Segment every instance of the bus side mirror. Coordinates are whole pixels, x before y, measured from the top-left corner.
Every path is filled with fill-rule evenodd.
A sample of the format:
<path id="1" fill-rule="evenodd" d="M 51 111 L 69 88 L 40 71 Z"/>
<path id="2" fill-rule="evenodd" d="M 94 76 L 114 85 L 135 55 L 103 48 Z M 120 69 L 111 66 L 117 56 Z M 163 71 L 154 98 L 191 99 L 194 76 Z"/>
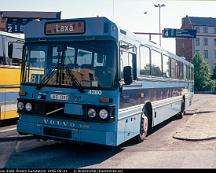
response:
<path id="1" fill-rule="evenodd" d="M 130 66 L 125 66 L 123 70 L 124 83 L 127 85 L 130 85 L 133 81 L 133 74 L 132 67 Z"/>
<path id="2" fill-rule="evenodd" d="M 12 59 L 13 55 L 13 43 L 9 43 L 8 46 L 8 57 Z"/>

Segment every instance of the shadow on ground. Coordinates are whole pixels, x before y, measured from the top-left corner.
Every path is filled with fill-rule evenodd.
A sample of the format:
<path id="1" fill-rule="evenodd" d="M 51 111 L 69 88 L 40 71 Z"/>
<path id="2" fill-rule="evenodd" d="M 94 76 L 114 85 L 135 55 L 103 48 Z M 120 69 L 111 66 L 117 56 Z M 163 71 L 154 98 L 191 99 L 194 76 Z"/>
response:
<path id="1" fill-rule="evenodd" d="M 5 168 L 68 168 L 68 169 L 85 167 L 92 166 L 99 164 L 118 153 L 124 150 L 118 147 L 109 147 L 100 145 L 90 144 L 82 144 L 82 145 L 70 143 L 66 143 L 54 142 L 47 141 L 47 143 L 42 141 L 43 145 L 39 146 L 33 148 L 28 150 L 20 149 L 20 152 L 16 149 L 11 155 L 5 165 Z M 22 142 L 20 146 L 25 144 Z M 40 142 L 35 140 L 34 142 Z"/>
<path id="2" fill-rule="evenodd" d="M 3 127 L 17 124 L 17 122 L 18 118 L 12 118 L 14 119 L 2 120 L 0 122 L 0 127 Z"/>
<path id="3" fill-rule="evenodd" d="M 23 141 L 17 142 L 15 149 L 10 156 L 5 164 L 5 168 L 69 168 L 67 169 L 74 168 L 82 168 L 91 166 L 92 167 L 96 166 L 126 149 L 126 148 L 137 144 L 134 139 L 132 139 L 122 144 L 118 147 L 112 147 L 100 145 L 84 143 L 81 145 L 72 143 L 54 142 L 55 141 L 40 142 L 34 139 L 27 141 Z M 160 124 L 153 128 L 150 135 L 154 133 L 164 127 L 171 122 L 177 120 L 177 117 L 173 117 Z"/>

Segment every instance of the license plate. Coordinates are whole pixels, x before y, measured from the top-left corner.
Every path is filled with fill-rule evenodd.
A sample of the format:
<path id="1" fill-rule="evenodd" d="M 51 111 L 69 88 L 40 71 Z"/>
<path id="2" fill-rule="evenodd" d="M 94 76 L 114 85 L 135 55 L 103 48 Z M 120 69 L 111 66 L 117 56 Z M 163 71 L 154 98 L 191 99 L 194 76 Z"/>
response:
<path id="1" fill-rule="evenodd" d="M 51 94 L 50 97 L 51 99 L 58 100 L 62 100 L 66 101 L 70 98 L 69 97 L 68 95 L 54 94 Z"/>

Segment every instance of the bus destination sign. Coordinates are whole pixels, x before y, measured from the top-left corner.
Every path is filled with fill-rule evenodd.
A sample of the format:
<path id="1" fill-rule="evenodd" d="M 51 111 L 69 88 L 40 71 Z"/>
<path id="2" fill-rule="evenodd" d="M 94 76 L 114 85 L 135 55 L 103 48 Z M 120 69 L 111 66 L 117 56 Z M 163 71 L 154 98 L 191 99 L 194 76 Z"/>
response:
<path id="1" fill-rule="evenodd" d="M 60 22 L 46 23 L 45 28 L 45 34 L 50 35 L 68 34 L 81 34 L 85 32 L 85 25 L 84 21 L 74 21 L 72 22 Z"/>

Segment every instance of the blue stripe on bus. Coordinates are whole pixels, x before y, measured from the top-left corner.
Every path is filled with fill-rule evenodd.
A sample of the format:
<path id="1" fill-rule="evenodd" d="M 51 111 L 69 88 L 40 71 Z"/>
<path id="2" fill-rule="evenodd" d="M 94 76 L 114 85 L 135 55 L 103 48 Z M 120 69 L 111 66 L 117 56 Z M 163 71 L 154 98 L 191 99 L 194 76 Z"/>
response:
<path id="1" fill-rule="evenodd" d="M 16 100 L 17 99 L 19 95 L 18 96 L 18 92 L 0 92 L 0 102 L 11 101 L 12 100 Z"/>
<path id="2" fill-rule="evenodd" d="M 147 88 L 137 89 L 127 90 L 123 90 L 121 95 L 120 98 L 120 109 L 146 103 L 144 102 L 148 100 L 153 101 L 160 100 L 173 97 L 179 96 L 181 95 L 182 87 L 174 87 L 172 88 Z"/>
<path id="3" fill-rule="evenodd" d="M 15 100 L 10 101 L 4 102 L 0 101 L 0 105 L 5 105 L 16 104 L 18 102 Z"/>

